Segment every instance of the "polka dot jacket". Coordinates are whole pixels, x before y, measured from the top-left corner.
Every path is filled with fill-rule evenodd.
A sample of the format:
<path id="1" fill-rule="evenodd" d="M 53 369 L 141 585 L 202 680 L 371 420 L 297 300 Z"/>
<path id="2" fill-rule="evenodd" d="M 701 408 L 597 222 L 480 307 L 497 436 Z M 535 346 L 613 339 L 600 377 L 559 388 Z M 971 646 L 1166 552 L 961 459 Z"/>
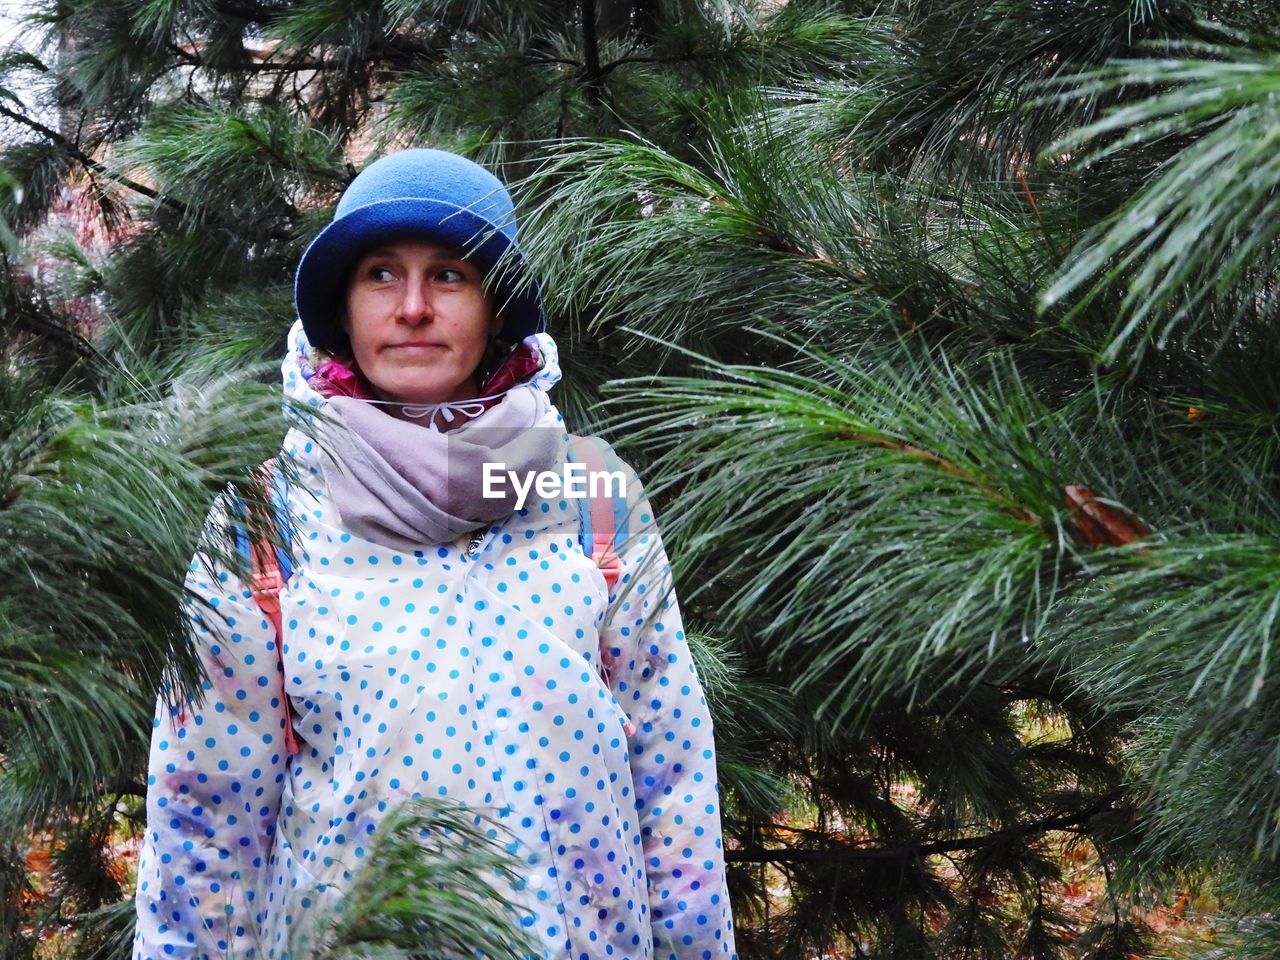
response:
<path id="1" fill-rule="evenodd" d="M 307 920 L 341 897 L 387 810 L 404 797 L 428 795 L 460 800 L 504 824 L 523 877 L 508 892 L 548 960 L 706 960 L 737 957 L 725 877 L 712 724 L 684 633 L 661 540 L 641 484 L 628 466 L 629 531 L 620 551 L 622 571 L 612 592 L 580 544 L 577 502 L 536 499 L 490 527 L 472 559 L 465 538 L 403 554 L 342 530 L 303 421 L 290 430 L 284 446 L 304 481 L 287 495 L 296 567 L 281 595 L 283 645 L 242 582 L 202 551 L 187 574 L 191 635 L 209 674 L 200 697 L 173 705 L 162 691 L 154 722 L 148 775 L 147 825 L 139 867 L 134 960 L 171 957 L 300 958 Z M 318 410 L 326 401 L 308 387 L 305 339 L 297 325 L 283 369 L 287 394 Z M 542 334 L 546 364 L 532 381 L 545 391 L 559 378 L 554 341 Z M 287 750 L 280 664 L 301 752 Z M 606 681 L 599 668 L 602 648 L 610 661 Z"/>

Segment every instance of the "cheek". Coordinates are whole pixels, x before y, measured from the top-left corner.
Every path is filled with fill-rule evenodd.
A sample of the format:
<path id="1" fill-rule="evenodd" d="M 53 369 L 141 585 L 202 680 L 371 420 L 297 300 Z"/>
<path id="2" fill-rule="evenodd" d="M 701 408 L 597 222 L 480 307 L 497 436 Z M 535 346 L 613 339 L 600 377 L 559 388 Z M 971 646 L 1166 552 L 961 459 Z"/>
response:
<path id="1" fill-rule="evenodd" d="M 348 297 L 346 311 L 343 321 L 343 326 L 348 336 L 353 354 L 359 359 L 360 355 L 367 352 L 369 344 L 376 330 L 375 318 L 370 305 L 364 298 L 354 295 Z"/>
<path id="2" fill-rule="evenodd" d="M 492 315 L 488 303 L 480 296 L 466 304 L 464 309 L 458 310 L 455 330 L 459 341 L 465 343 L 466 352 L 478 359 L 485 353 L 491 334 Z"/>

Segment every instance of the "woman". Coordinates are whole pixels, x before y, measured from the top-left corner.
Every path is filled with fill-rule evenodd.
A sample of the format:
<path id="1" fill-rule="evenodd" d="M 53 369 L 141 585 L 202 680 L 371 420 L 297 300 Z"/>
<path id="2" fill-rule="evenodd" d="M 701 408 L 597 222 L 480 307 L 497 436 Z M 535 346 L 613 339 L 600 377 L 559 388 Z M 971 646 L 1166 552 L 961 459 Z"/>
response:
<path id="1" fill-rule="evenodd" d="M 412 795 L 448 796 L 497 818 L 509 829 L 524 879 L 510 894 L 548 959 L 735 957 L 725 880 L 711 722 L 684 634 L 665 555 L 642 485 L 626 465 L 626 517 L 619 526 L 616 585 L 611 589 L 581 542 L 579 502 L 532 492 L 520 508 L 509 483 L 496 493 L 482 478 L 496 462 L 520 477 L 560 470 L 570 455 L 564 422 L 546 394 L 560 374 L 536 290 L 517 246 L 510 196 L 495 177 L 468 160 L 439 150 L 407 150 L 374 162 L 355 179 L 299 265 L 295 293 L 298 315 L 283 368 L 286 393 L 327 414 L 323 444 L 295 424 L 282 450 L 301 479 L 285 495 L 297 566 L 280 595 L 281 637 L 243 582 L 205 550 L 188 574 L 192 635 L 210 676 L 198 700 L 157 710 L 151 753 L 147 829 L 139 870 L 135 957 L 285 957 L 292 932 L 341 894 L 389 806 Z M 226 505 L 215 507 L 208 529 L 217 529 Z"/>

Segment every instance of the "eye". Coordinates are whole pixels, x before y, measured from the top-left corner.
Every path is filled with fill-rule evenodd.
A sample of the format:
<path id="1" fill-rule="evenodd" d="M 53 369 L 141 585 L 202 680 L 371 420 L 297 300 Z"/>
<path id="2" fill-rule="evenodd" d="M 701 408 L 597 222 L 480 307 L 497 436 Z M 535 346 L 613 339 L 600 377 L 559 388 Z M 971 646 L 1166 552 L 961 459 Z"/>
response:
<path id="1" fill-rule="evenodd" d="M 394 279 L 394 274 L 388 267 L 380 265 L 371 265 L 366 273 L 369 279 L 379 282 L 386 282 Z"/>
<path id="2" fill-rule="evenodd" d="M 462 270 L 452 267 L 444 267 L 438 271 L 437 276 L 442 282 L 449 283 L 456 283 L 467 281 L 467 276 Z"/>

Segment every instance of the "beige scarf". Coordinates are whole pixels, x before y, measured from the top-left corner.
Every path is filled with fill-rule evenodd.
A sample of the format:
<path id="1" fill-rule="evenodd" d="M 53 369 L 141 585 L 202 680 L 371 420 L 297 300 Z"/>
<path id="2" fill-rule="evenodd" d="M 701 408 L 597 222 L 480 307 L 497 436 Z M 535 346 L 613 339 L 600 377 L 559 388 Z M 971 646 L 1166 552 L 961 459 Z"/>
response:
<path id="1" fill-rule="evenodd" d="M 328 398 L 336 422 L 325 429 L 323 474 L 344 528 L 356 535 L 406 553 L 451 540 L 512 514 L 518 497 L 511 483 L 489 485 L 498 495 L 485 496 L 485 463 L 503 463 L 502 472 L 515 471 L 522 477 L 535 472 L 558 470 L 567 452 L 563 425 L 545 392 L 527 383 L 511 387 L 501 401 L 451 431 L 439 432 L 418 423 L 397 419 L 365 400 L 342 396 Z"/>

